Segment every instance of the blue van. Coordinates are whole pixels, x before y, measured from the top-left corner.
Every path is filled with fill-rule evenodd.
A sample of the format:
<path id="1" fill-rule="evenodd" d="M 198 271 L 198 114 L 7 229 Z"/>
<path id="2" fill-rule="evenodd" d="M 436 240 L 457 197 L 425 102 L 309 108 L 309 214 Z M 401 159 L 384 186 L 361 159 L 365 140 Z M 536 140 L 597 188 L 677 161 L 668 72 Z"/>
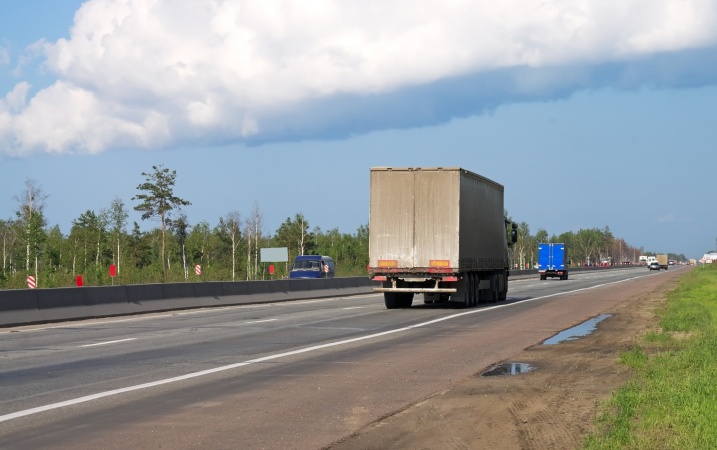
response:
<path id="1" fill-rule="evenodd" d="M 333 278 L 335 275 L 335 270 L 334 263 L 331 257 L 318 255 L 303 255 L 295 258 L 289 277 L 290 279 L 313 278 Z"/>

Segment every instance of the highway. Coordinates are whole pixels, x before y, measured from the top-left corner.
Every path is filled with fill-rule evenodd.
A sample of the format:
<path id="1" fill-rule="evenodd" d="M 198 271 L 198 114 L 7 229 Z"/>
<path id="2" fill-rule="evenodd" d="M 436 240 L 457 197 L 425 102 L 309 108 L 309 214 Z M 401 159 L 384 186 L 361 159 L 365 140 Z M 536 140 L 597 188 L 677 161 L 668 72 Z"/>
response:
<path id="1" fill-rule="evenodd" d="M 449 304 L 425 305 L 418 295 L 410 309 L 386 310 L 379 294 L 195 310 L 0 329 L 0 448 L 240 448 L 325 448 L 374 421 L 398 411 L 475 374 L 521 350 L 616 306 L 616 297 L 605 293 L 641 284 L 667 273 L 639 268 L 571 273 L 569 281 L 528 279 L 510 281 L 507 301 L 465 309 Z"/>

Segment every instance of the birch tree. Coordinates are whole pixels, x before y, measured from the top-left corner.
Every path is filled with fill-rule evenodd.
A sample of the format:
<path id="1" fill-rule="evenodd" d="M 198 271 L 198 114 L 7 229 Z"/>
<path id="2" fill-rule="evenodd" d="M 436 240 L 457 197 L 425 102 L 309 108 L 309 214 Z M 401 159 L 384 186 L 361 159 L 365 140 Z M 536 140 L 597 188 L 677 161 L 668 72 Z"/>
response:
<path id="1" fill-rule="evenodd" d="M 184 279 L 187 280 L 189 275 L 186 254 L 186 243 L 190 226 L 186 214 L 180 212 L 177 219 L 172 222 L 172 229 L 177 239 L 180 248 Z"/>
<path id="2" fill-rule="evenodd" d="M 121 244 L 127 223 L 128 213 L 122 200 L 117 197 L 112 202 L 109 209 L 110 222 L 112 226 L 112 230 L 113 242 L 116 246 L 116 251 L 113 260 L 115 261 L 117 270 L 117 275 L 121 274 Z"/>
<path id="3" fill-rule="evenodd" d="M 241 237 L 240 233 L 241 221 L 241 217 L 238 211 L 231 211 L 222 219 L 220 219 L 220 225 L 222 229 L 230 239 L 231 245 L 232 275 L 232 281 L 235 281 L 236 271 L 236 253 Z"/>
<path id="4" fill-rule="evenodd" d="M 38 280 L 38 262 L 40 249 L 44 236 L 44 232 L 45 220 L 43 214 L 46 200 L 48 196 L 43 193 L 41 188 L 33 179 L 26 179 L 25 184 L 25 189 L 20 195 L 15 197 L 20 205 L 19 209 L 16 214 L 24 230 L 23 237 L 26 248 L 26 261 L 25 268 L 28 273 L 30 272 L 30 264 L 31 258 L 34 259 L 34 271 L 35 279 Z"/>
<path id="5" fill-rule="evenodd" d="M 244 234 L 247 240 L 247 280 L 250 279 L 250 271 L 252 274 L 251 279 L 256 279 L 258 272 L 259 240 L 262 235 L 262 224 L 263 220 L 257 203 L 255 202 L 249 217 L 246 219 L 245 223 Z M 252 266 L 252 255 L 254 259 L 253 269 L 249 270 Z"/>

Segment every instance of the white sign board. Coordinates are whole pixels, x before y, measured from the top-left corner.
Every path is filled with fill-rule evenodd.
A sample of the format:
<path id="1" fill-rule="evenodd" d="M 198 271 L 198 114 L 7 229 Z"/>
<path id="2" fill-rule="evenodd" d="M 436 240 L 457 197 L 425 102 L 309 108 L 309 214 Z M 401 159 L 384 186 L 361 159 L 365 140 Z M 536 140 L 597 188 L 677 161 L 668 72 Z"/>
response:
<path id="1" fill-rule="evenodd" d="M 271 262 L 288 262 L 288 248 L 284 247 L 280 248 L 260 248 L 260 259 L 262 263 Z"/>

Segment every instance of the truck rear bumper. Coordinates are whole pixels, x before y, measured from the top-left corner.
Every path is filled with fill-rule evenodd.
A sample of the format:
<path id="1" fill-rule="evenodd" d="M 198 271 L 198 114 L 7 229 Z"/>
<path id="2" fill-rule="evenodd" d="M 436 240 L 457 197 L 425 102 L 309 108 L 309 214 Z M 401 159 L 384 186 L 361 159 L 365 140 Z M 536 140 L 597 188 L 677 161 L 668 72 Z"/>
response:
<path id="1" fill-rule="evenodd" d="M 387 292 L 410 293 L 456 293 L 458 289 L 454 288 L 415 288 L 417 287 L 410 288 L 378 287 L 373 289 L 375 293 L 376 292 Z"/>

